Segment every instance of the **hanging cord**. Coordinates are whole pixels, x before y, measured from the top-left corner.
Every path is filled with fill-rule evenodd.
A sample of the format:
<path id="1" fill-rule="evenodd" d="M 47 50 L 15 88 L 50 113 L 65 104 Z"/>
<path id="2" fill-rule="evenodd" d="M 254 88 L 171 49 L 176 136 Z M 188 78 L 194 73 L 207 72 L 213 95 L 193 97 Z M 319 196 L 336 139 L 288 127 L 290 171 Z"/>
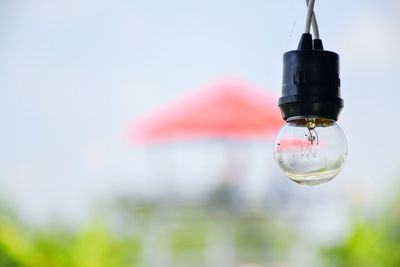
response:
<path id="1" fill-rule="evenodd" d="M 316 16 L 314 11 L 312 11 L 312 18 L 311 22 L 312 26 L 315 39 L 320 39 L 319 30 L 317 21 Z M 310 3 L 310 0 L 305 0 L 307 5 L 308 7 Z M 315 0 L 314 0 L 314 4 L 315 4 Z"/>
<path id="2" fill-rule="evenodd" d="M 310 33 L 312 19 L 313 17 L 313 12 L 315 1 L 316 0 L 309 0 L 307 12 L 306 18 L 306 22 L 305 26 L 304 33 Z"/>
<path id="3" fill-rule="evenodd" d="M 315 0 L 306 0 L 306 2 L 308 6 L 306 23 L 304 33 L 310 33 L 311 25 L 312 23 L 314 34 L 314 38 L 316 39 L 320 39 L 318 26 L 314 11 Z"/>

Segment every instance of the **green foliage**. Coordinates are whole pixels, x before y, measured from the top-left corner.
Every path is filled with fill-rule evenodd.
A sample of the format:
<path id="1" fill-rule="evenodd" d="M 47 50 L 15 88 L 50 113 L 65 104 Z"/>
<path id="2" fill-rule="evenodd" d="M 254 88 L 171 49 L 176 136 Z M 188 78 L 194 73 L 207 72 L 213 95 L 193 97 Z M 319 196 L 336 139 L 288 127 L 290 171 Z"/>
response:
<path id="1" fill-rule="evenodd" d="M 281 229 L 264 215 L 265 209 L 258 209 L 251 215 L 238 209 L 228 211 L 221 208 L 214 210 L 204 206 L 174 206 L 174 213 L 162 206 L 151 204 L 124 201 L 118 208 L 107 209 L 110 213 L 85 227 L 72 231 L 56 227 L 50 227 L 38 229 L 18 222 L 11 213 L 0 217 L 0 267 L 140 267 L 148 262 L 148 253 L 143 253 L 144 248 L 156 257 L 158 252 L 164 253 L 172 266 L 202 266 L 206 264 L 210 249 L 218 251 L 220 246 L 231 246 L 237 255 L 239 261 L 264 263 L 271 254 L 277 254 L 290 246 L 289 235 L 285 230 Z M 113 226 L 113 230 L 105 225 Z"/>
<path id="2" fill-rule="evenodd" d="M 13 257 L 6 249 L 6 248 L 1 246 L 0 249 L 0 267 L 20 267 L 22 266 L 21 263 L 17 262 L 19 261 Z"/>
<path id="3" fill-rule="evenodd" d="M 133 266 L 137 266 L 138 257 L 141 247 L 138 239 L 134 237 L 120 238 L 114 236 L 108 231 L 101 227 L 95 225 L 73 234 L 64 231 L 44 230 L 30 232 L 20 227 L 16 223 L 2 222 L 0 225 L 0 267 L 79 267 L 83 266 L 100 267 L 108 267 L 113 266 L 118 267 Z"/>
<path id="4" fill-rule="evenodd" d="M 259 218 L 245 217 L 235 223 L 235 246 L 238 254 L 237 256 L 241 261 L 256 262 L 263 262 L 268 258 L 277 257 L 289 248 L 294 236 L 284 229 L 280 229 L 278 225 L 274 224 L 266 218 Z"/>
<path id="5" fill-rule="evenodd" d="M 350 234 L 342 244 L 322 249 L 322 255 L 324 260 L 325 266 L 334 267 L 338 266 L 345 267 L 396 267 L 400 266 L 400 203 L 396 200 L 391 207 L 383 212 L 375 218 L 367 220 L 360 220 L 354 223 L 353 227 Z"/>
<path id="6" fill-rule="evenodd" d="M 262 222 L 245 221 L 241 222 L 237 222 L 236 226 L 235 241 L 236 245 L 239 249 L 243 249 L 251 247 L 264 247 L 264 248 L 273 246 L 275 243 L 275 239 L 271 231 L 270 226 Z"/>
<path id="7" fill-rule="evenodd" d="M 196 251 L 202 253 L 204 252 L 206 244 L 206 231 L 205 224 L 200 222 L 195 223 L 185 224 L 180 224 L 177 228 L 171 231 L 170 236 L 170 241 L 169 246 L 175 255 L 181 254 L 185 250 L 189 250 Z"/>

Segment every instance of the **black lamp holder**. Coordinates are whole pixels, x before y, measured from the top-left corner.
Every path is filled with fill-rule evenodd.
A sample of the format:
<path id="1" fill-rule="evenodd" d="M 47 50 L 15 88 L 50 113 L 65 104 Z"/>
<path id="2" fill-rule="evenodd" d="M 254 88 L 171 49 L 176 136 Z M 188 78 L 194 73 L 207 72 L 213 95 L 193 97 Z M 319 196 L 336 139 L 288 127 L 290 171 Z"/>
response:
<path id="1" fill-rule="evenodd" d="M 284 120 L 308 117 L 330 119 L 336 121 L 343 106 L 343 101 L 340 97 L 339 57 L 339 55 L 333 52 L 324 50 L 321 39 L 312 39 L 311 33 L 303 33 L 297 50 L 289 51 L 284 54 L 283 59 L 283 73 L 282 96 L 279 100 L 279 106 Z"/>

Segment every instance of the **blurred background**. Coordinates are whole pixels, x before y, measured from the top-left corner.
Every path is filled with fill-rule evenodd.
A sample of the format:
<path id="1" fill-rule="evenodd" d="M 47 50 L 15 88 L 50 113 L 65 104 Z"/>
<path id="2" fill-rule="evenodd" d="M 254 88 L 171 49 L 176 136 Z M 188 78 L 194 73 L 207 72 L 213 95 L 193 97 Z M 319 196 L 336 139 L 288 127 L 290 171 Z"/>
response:
<path id="1" fill-rule="evenodd" d="M 0 8 L 0 267 L 106 267 L 202 266 L 206 267 L 329 266 L 400 266 L 400 175 L 398 106 L 399 84 L 400 3 L 396 0 L 374 1 L 316 1 L 315 9 L 325 47 L 341 55 L 342 95 L 346 104 L 339 122 L 347 137 L 349 152 L 344 169 L 332 182 L 316 187 L 299 186 L 283 176 L 274 161 L 272 153 L 273 139 L 282 123 L 276 103 L 281 87 L 282 53 L 296 48 L 304 26 L 306 7 L 304 0 L 262 1 L 222 1 L 35 0 L 1 0 Z"/>

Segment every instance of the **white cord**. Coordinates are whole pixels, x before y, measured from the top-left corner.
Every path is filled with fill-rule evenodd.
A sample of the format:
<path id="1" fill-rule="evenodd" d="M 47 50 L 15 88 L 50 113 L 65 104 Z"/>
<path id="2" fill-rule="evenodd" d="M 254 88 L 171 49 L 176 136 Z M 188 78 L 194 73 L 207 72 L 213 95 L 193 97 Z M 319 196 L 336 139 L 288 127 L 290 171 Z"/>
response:
<path id="1" fill-rule="evenodd" d="M 309 34 L 310 32 L 312 19 L 313 17 L 313 12 L 315 1 L 316 0 L 309 0 L 307 12 L 306 21 L 304 32 Z"/>
<path id="2" fill-rule="evenodd" d="M 320 39 L 319 30 L 317 21 L 316 16 L 314 10 L 312 13 L 312 26 L 315 40 L 316 39 Z M 305 0 L 308 7 L 310 1 L 311 0 Z"/>

